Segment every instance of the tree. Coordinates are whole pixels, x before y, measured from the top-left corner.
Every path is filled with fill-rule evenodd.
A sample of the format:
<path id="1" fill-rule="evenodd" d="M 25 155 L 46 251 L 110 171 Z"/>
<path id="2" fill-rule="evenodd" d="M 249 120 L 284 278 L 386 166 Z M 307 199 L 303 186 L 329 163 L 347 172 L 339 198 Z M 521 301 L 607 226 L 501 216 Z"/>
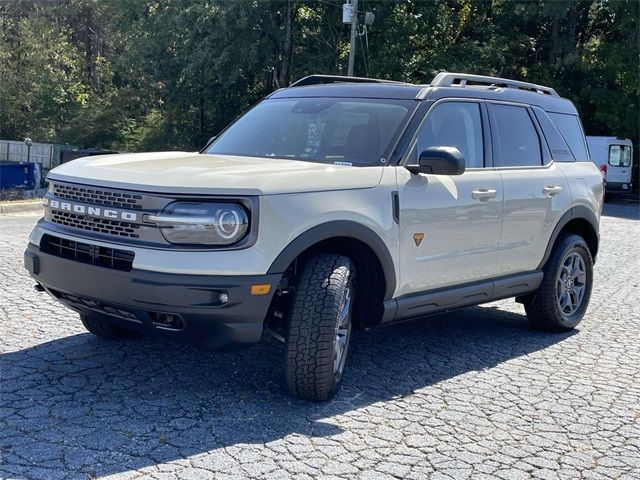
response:
<path id="1" fill-rule="evenodd" d="M 22 138 L 28 135 L 39 141 L 63 142 L 127 150 L 196 149 L 248 107 L 273 90 L 287 85 L 293 80 L 312 73 L 345 73 L 348 49 L 348 27 L 341 23 L 342 0 L 193 0 L 187 3 L 179 0 L 5 0 L 0 3 L 0 138 Z M 504 76 L 549 85 L 575 102 L 588 133 L 623 135 L 638 143 L 639 51 L 638 4 L 637 0 L 511 1 L 440 0 L 428 1 L 403 0 L 382 2 L 360 1 L 363 10 L 374 10 L 377 19 L 358 43 L 356 70 L 358 74 L 427 84 L 437 72 L 447 70 Z"/>

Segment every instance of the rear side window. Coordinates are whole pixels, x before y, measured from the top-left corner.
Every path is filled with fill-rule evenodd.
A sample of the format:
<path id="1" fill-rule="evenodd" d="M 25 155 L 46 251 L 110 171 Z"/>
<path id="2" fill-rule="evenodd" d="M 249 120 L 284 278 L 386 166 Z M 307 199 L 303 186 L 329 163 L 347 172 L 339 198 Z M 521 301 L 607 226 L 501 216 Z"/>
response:
<path id="1" fill-rule="evenodd" d="M 493 104 L 492 108 L 494 125 L 492 129 L 494 135 L 495 151 L 494 164 L 498 167 L 525 166 L 542 166 L 541 143 L 535 127 L 527 109 L 523 107 L 509 105 Z"/>
<path id="2" fill-rule="evenodd" d="M 609 154 L 608 161 L 609 165 L 613 166 L 622 167 L 627 167 L 631 166 L 631 147 L 624 145 L 611 145 L 609 148 Z"/>
<path id="3" fill-rule="evenodd" d="M 465 156 L 466 168 L 482 168 L 484 164 L 484 158 L 482 134 L 482 124 L 479 104 L 471 102 L 445 102 L 433 107 L 418 133 L 415 152 L 415 163 L 417 163 L 417 156 L 428 147 L 439 146 L 448 146 L 455 147 Z"/>
<path id="4" fill-rule="evenodd" d="M 587 151 L 586 142 L 581 124 L 577 116 L 573 115 L 556 113 L 549 113 L 549 115 L 555 124 L 571 150 L 576 160 L 581 161 L 589 161 L 589 155 Z"/>
<path id="5" fill-rule="evenodd" d="M 572 162 L 575 160 L 568 146 L 552 120 L 551 120 L 546 112 L 540 108 L 534 106 L 532 109 L 544 134 L 544 137 L 551 152 L 551 157 L 554 161 L 567 162 Z"/>

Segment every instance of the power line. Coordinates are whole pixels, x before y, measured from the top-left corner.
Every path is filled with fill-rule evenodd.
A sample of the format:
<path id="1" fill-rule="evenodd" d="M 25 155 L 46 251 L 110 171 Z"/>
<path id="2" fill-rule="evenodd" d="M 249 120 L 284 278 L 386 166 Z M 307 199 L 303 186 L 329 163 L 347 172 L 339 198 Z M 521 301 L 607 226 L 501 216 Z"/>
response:
<path id="1" fill-rule="evenodd" d="M 366 76 L 370 76 L 370 71 L 368 57 L 367 59 L 368 54 L 365 51 L 365 50 L 362 39 L 363 34 L 358 34 L 359 38 L 361 47 L 361 51 L 363 52 L 363 62 L 365 69 Z M 364 29 L 365 35 L 366 33 L 366 27 L 365 25 Z"/>
<path id="2" fill-rule="evenodd" d="M 333 3 L 329 1 L 325 0 L 315 0 L 318 1 L 320 3 L 326 4 L 332 6 L 333 6 L 341 10 L 342 10 L 342 6 L 339 4 Z"/>

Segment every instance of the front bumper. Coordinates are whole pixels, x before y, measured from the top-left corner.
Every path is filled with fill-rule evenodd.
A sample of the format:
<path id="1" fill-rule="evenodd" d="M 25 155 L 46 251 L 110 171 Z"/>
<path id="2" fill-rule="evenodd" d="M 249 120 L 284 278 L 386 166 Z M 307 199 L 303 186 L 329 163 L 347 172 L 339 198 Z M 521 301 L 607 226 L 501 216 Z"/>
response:
<path id="1" fill-rule="evenodd" d="M 32 277 L 60 302 L 81 314 L 104 318 L 123 326 L 170 340 L 208 350 L 235 343 L 250 343 L 259 341 L 263 332 L 263 324 L 275 291 L 282 274 L 243 276 L 189 275 L 147 271 L 134 268 L 130 271 L 120 271 L 80 262 L 42 252 L 36 245 L 30 243 L 25 253 L 25 266 Z M 251 295 L 251 284 L 271 284 L 270 293 L 262 295 Z M 228 301 L 224 304 L 220 299 L 221 292 L 228 294 Z M 167 327 L 167 319 L 176 319 L 174 328 Z"/>

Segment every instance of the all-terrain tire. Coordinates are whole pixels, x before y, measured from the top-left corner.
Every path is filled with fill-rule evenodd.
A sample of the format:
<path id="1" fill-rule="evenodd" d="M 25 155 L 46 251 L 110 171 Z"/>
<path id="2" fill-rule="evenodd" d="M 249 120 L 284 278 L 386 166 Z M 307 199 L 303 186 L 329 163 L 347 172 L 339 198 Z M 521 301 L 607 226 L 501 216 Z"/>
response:
<path id="1" fill-rule="evenodd" d="M 355 289 L 353 285 L 355 270 L 352 262 L 348 257 L 332 254 L 322 253 L 313 256 L 306 262 L 298 280 L 288 321 L 285 348 L 285 375 L 288 388 L 291 393 L 307 400 L 322 401 L 332 398 L 338 390 L 341 384 L 351 331 L 351 321 Z"/>
<path id="2" fill-rule="evenodd" d="M 136 336 L 136 332 L 113 324 L 107 320 L 100 319 L 89 316 L 82 315 L 81 320 L 87 331 L 103 339 L 110 340 L 120 340 L 130 338 Z"/>
<path id="3" fill-rule="evenodd" d="M 543 269 L 544 277 L 540 286 L 530 299 L 524 303 L 525 310 L 532 326 L 536 329 L 559 332 L 574 329 L 581 321 L 588 307 L 592 288 L 593 272 L 593 259 L 588 246 L 583 238 L 574 234 L 569 234 L 559 237 L 546 264 Z M 585 287 L 577 305 L 573 304 L 577 296 L 571 293 L 575 283 Z M 578 264 L 577 270 L 583 269 L 577 273 L 571 271 L 571 264 Z M 568 302 L 572 303 L 563 309 L 562 305 Z"/>

